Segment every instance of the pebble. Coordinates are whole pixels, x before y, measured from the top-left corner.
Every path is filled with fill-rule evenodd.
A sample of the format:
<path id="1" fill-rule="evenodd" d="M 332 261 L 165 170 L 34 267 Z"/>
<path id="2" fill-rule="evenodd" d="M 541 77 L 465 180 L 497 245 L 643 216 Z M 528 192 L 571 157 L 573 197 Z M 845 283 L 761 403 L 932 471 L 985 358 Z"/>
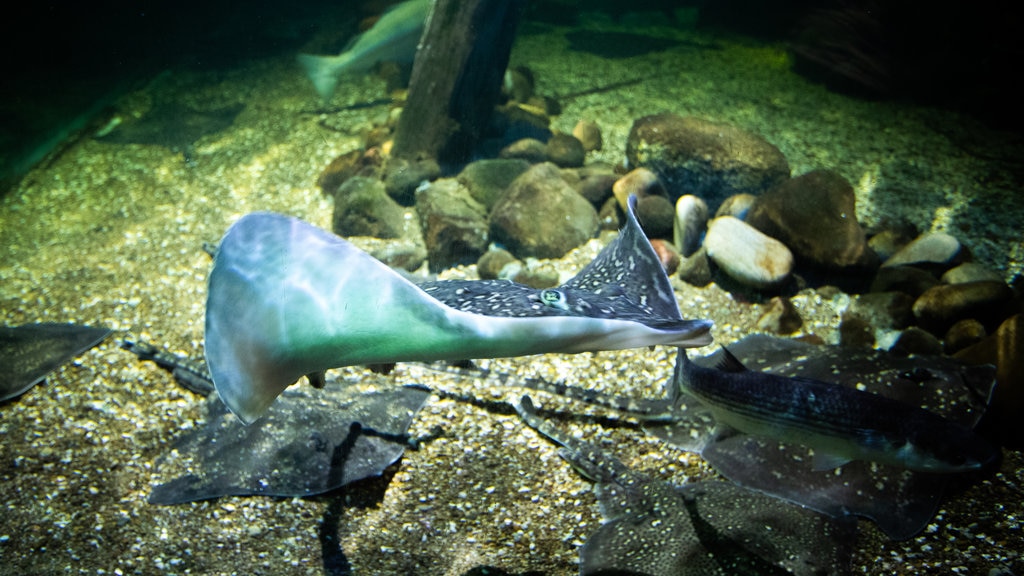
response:
<path id="1" fill-rule="evenodd" d="M 875 344 L 875 329 L 867 319 L 854 315 L 844 314 L 839 327 L 840 343 L 841 346 L 851 348 L 873 348 Z"/>
<path id="2" fill-rule="evenodd" d="M 1021 416 L 1024 412 L 1024 315 L 1017 314 L 1003 321 L 995 332 L 986 339 L 955 354 L 956 358 L 972 364 L 992 364 L 996 366 L 996 379 L 997 383 L 990 406 L 991 417 L 987 417 L 989 430 L 1005 447 L 1017 450 L 1024 450 L 1024 426 L 1021 426 Z"/>
<path id="3" fill-rule="evenodd" d="M 903 331 L 890 349 L 891 352 L 904 355 L 928 355 L 937 356 L 942 354 L 943 350 L 943 345 L 934 335 L 916 326 L 912 326 Z"/>
<path id="4" fill-rule="evenodd" d="M 870 287 L 870 292 L 879 292 L 900 291 L 916 298 L 929 289 L 940 284 L 939 280 L 932 274 L 919 268 L 908 266 L 879 267 Z"/>
<path id="5" fill-rule="evenodd" d="M 667 275 L 672 275 L 678 270 L 681 260 L 680 255 L 673 244 L 661 239 L 652 239 L 650 242 L 662 265 L 665 270 Z"/>
<path id="6" fill-rule="evenodd" d="M 711 283 L 713 278 L 710 261 L 703 245 L 689 257 L 681 257 L 677 275 L 680 280 L 697 287 L 704 287 Z"/>
<path id="7" fill-rule="evenodd" d="M 956 322 L 946 333 L 944 337 L 944 352 L 948 355 L 952 355 L 957 352 L 984 340 L 987 335 L 984 325 L 976 319 L 968 318 Z"/>
<path id="8" fill-rule="evenodd" d="M 556 133 L 549 139 L 545 145 L 545 158 L 549 161 L 561 167 L 579 167 L 583 165 L 586 152 L 582 143 L 575 137 L 569 134 L 560 134 Z"/>
<path id="9" fill-rule="evenodd" d="M 883 330 L 902 329 L 910 325 L 915 319 L 912 309 L 914 298 L 903 292 L 893 291 L 889 292 L 871 292 L 858 295 L 852 298 L 846 314 L 863 318 L 871 324 L 874 328 Z"/>
<path id="10" fill-rule="evenodd" d="M 956 284 L 980 281 L 988 281 L 1003 282 L 1002 276 L 998 273 L 981 264 L 973 262 L 965 262 L 945 272 L 941 278 L 942 282 L 948 284 Z"/>
<path id="11" fill-rule="evenodd" d="M 345 181 L 336 193 L 333 214 L 333 231 L 340 236 L 370 236 L 378 238 L 399 238 L 403 233 L 405 216 L 403 208 L 386 193 L 384 184 L 379 179 L 356 176 Z"/>
<path id="12" fill-rule="evenodd" d="M 787 247 L 779 241 L 764 234 L 742 221 L 730 216 L 715 218 L 710 222 L 704 244 L 709 258 L 723 271 L 732 278 L 744 285 L 756 288 L 768 288 L 777 286 L 789 277 L 793 267 L 793 256 Z"/>
<path id="13" fill-rule="evenodd" d="M 722 202 L 715 214 L 715 217 L 726 216 L 733 216 L 739 219 L 744 220 L 750 208 L 753 204 L 757 197 L 752 194 L 745 193 L 743 194 L 737 194 L 730 196 Z"/>
<path id="14" fill-rule="evenodd" d="M 1012 291 L 1004 282 L 982 281 L 961 284 L 941 285 L 930 288 L 918 297 L 913 306 L 913 312 L 921 326 L 944 333 L 952 324 L 961 319 L 972 317 L 983 321 L 999 314 L 1004 305 L 1014 297 Z"/>
<path id="15" fill-rule="evenodd" d="M 383 175 L 384 184 L 388 195 L 402 205 L 411 206 L 415 201 L 416 190 L 425 182 L 429 182 L 439 177 L 441 173 L 440 167 L 436 161 L 432 159 L 413 161 L 391 157 L 384 166 Z"/>
<path id="16" fill-rule="evenodd" d="M 483 254 L 477 262 L 477 270 L 481 279 L 495 279 L 503 277 L 503 272 L 510 265 L 518 264 L 521 266 L 522 262 L 515 258 L 515 256 L 506 250 L 492 246 Z"/>
<path id="17" fill-rule="evenodd" d="M 638 200 L 637 207 L 637 218 L 648 238 L 668 238 L 672 236 L 674 223 L 674 210 L 671 202 L 665 196 L 646 196 Z"/>
<path id="18" fill-rule="evenodd" d="M 485 208 L 473 198 L 468 189 L 455 179 L 445 178 L 436 181 L 416 192 L 416 208 L 428 254 L 428 261 L 431 272 L 438 272 L 462 264 L 473 264 L 488 248 L 488 227 Z"/>
<path id="19" fill-rule="evenodd" d="M 668 197 L 667 191 L 655 173 L 645 168 L 639 168 L 631 171 L 617 180 L 612 187 L 613 193 L 623 211 L 627 211 L 627 203 L 629 195 L 635 195 L 639 200 L 649 196 L 661 196 Z"/>
<path id="20" fill-rule="evenodd" d="M 775 296 L 762 306 L 762 313 L 756 322 L 757 330 L 783 335 L 792 334 L 801 328 L 803 321 L 798 311 L 789 298 L 779 296 Z"/>
<path id="21" fill-rule="evenodd" d="M 582 143 L 584 150 L 588 152 L 601 150 L 603 146 L 603 140 L 600 128 L 596 122 L 588 120 L 580 120 L 573 129 L 572 134 Z"/>
<path id="22" fill-rule="evenodd" d="M 701 241 L 707 226 L 708 214 L 707 204 L 701 199 L 693 195 L 683 195 L 676 201 L 673 234 L 675 246 L 683 256 L 690 256 L 700 247 Z"/>
<path id="23" fill-rule="evenodd" d="M 909 227 L 897 227 L 885 229 L 875 234 L 869 238 L 868 244 L 875 252 L 883 262 L 887 260 L 902 248 L 911 242 L 918 234 L 916 230 Z"/>
<path id="24" fill-rule="evenodd" d="M 930 268 L 937 267 L 941 269 L 946 269 L 957 264 L 964 256 L 961 244 L 956 238 L 948 234 L 940 232 L 934 232 L 921 235 L 899 250 L 883 263 L 883 267 L 906 265 L 928 266 Z"/>
<path id="25" fill-rule="evenodd" d="M 457 176 L 460 183 L 467 187 L 470 193 L 476 201 L 483 205 L 489 213 L 496 200 L 515 179 L 530 168 L 530 163 L 521 159 L 484 159 L 468 163 Z"/>
<path id="26" fill-rule="evenodd" d="M 532 138 L 524 138 L 515 141 L 503 148 L 498 154 L 499 158 L 506 159 L 521 159 L 533 164 L 544 162 L 547 157 L 547 151 L 546 144 L 539 140 Z"/>

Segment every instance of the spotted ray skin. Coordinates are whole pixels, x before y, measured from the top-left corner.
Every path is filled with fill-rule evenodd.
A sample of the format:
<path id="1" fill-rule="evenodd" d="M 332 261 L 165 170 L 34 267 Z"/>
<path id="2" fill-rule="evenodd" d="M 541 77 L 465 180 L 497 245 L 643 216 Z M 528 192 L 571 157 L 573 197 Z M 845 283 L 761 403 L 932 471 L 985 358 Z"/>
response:
<path id="1" fill-rule="evenodd" d="M 529 303 L 516 302 L 503 308 L 514 312 L 498 315 L 464 311 L 427 292 L 344 240 L 294 218 L 270 213 L 251 213 L 229 228 L 217 251 L 209 281 L 206 315 L 206 360 L 218 393 L 230 410 L 246 423 L 256 420 L 285 388 L 303 375 L 345 365 L 518 356 L 552 352 L 567 353 L 640 347 L 653 345 L 700 346 L 710 343 L 710 321 L 681 319 L 673 296 L 670 302 L 660 290 L 670 286 L 662 268 L 637 267 L 639 260 L 615 256 L 615 260 L 636 273 L 652 274 L 653 295 L 631 303 L 630 288 L 646 283 L 620 282 L 613 295 L 611 285 L 593 298 L 614 307 L 627 308 L 648 307 L 658 314 L 626 320 L 603 315 L 593 316 L 570 306 L 548 306 L 559 313 L 519 317 L 514 310 L 533 310 Z M 584 298 L 583 289 L 569 283 L 572 298 Z M 623 235 L 630 240 L 630 227 L 640 228 L 632 216 Z M 618 238 L 608 249 L 621 251 Z M 613 264 L 603 263 L 600 270 L 610 270 Z"/>
<path id="2" fill-rule="evenodd" d="M 650 576 L 703 576 L 753 574 L 769 576 L 791 574 L 805 575 L 844 574 L 848 572 L 851 540 L 856 526 L 852 523 L 831 520 L 810 511 L 722 482 L 704 482 L 678 487 L 631 470 L 617 459 L 591 444 L 572 438 L 538 416 L 529 397 L 525 395 L 515 409 L 526 424 L 562 447 L 558 453 L 583 476 L 593 482 L 604 522 L 580 550 L 580 574 L 584 576 L 603 574 L 642 574 Z"/>

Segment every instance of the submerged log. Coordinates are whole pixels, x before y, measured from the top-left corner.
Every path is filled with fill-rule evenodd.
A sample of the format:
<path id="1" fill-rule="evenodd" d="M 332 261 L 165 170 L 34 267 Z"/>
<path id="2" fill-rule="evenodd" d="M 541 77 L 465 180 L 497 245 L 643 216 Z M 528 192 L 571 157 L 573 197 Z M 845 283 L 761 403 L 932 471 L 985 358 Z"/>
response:
<path id="1" fill-rule="evenodd" d="M 432 158 L 440 162 L 459 162 L 467 159 L 486 128 L 500 93 L 502 78 L 507 67 L 516 29 L 526 0 L 436 0 L 417 54 L 411 76 L 408 98 L 396 131 L 393 152 L 394 156 L 410 159 Z"/>

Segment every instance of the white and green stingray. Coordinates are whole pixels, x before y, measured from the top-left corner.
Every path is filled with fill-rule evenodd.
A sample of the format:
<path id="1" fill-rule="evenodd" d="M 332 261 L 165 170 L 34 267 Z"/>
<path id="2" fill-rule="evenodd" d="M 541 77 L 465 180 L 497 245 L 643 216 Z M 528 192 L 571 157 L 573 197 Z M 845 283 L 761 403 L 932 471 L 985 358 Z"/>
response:
<path id="1" fill-rule="evenodd" d="M 260 416 L 283 390 L 304 375 L 337 367 L 361 364 L 508 357 L 547 353 L 572 353 L 662 345 L 693 347 L 711 343 L 710 320 L 682 320 L 669 280 L 634 216 L 635 199 L 631 199 L 627 222 L 620 235 L 574 278 L 556 289 L 538 290 L 507 281 L 438 281 L 416 285 L 345 240 L 292 217 L 269 213 L 252 213 L 235 222 L 220 243 L 209 280 L 205 331 L 207 363 L 220 398 L 243 422 L 250 423 Z"/>

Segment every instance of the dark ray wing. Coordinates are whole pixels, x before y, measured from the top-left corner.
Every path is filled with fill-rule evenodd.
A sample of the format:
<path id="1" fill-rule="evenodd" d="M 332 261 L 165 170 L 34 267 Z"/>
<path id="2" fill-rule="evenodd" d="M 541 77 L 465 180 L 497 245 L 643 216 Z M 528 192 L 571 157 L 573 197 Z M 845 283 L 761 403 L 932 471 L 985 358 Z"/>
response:
<path id="1" fill-rule="evenodd" d="M 741 435 L 710 440 L 701 454 L 716 470 L 737 484 L 798 503 L 834 516 L 855 515 L 872 519 L 891 539 L 907 538 L 922 530 L 934 513 L 950 477 L 910 471 L 880 464 L 854 461 L 834 470 L 814 471 L 811 467 L 813 455 L 807 448 Z M 886 352 L 811 345 L 763 335 L 752 335 L 728 348 L 747 368 L 789 376 L 799 376 L 856 387 L 922 407 L 968 427 L 975 426 L 983 413 L 994 383 L 992 367 L 966 366 L 949 358 L 897 356 Z M 694 361 L 705 366 L 717 366 L 721 351 Z"/>
<path id="2" fill-rule="evenodd" d="M 723 482 L 708 482 L 692 484 L 680 488 L 633 471 L 616 459 L 593 445 L 572 438 L 538 417 L 529 398 L 525 396 L 517 409 L 524 422 L 563 447 L 558 453 L 593 483 L 605 522 L 589 539 L 580 550 L 581 575 L 642 574 L 653 576 L 680 576 L 749 574 L 768 575 L 778 574 L 819 575 L 848 573 L 850 553 L 856 530 L 855 522 L 834 520 L 800 507 Z"/>
<path id="3" fill-rule="evenodd" d="M 219 109 L 205 110 L 196 110 L 175 102 L 158 104 L 141 118 L 119 126 L 108 134 L 97 137 L 98 140 L 121 144 L 143 144 L 163 146 L 173 151 L 182 153 L 187 160 L 191 160 L 192 146 L 201 137 L 219 132 L 231 126 L 245 105 L 239 104 Z"/>
<path id="4" fill-rule="evenodd" d="M 247 427 L 230 414 L 216 396 L 211 396 L 206 424 L 184 434 L 176 441 L 174 450 L 157 463 L 157 472 L 166 477 L 173 471 L 189 471 L 183 475 L 153 488 L 149 501 L 155 504 L 173 504 L 232 495 L 256 495 L 302 497 L 323 493 L 355 481 L 378 475 L 402 455 L 408 443 L 405 435 L 412 420 L 430 393 L 421 387 L 392 387 L 376 392 L 360 393 L 349 387 L 335 385 L 319 391 L 304 387 L 294 387 L 285 392 L 263 420 Z"/>
<path id="5" fill-rule="evenodd" d="M 44 379 L 46 375 L 71 359 L 98 344 L 113 332 L 109 329 L 69 324 L 42 323 L 24 325 L 17 327 L 0 327 L 0 364 L 3 368 L 0 378 L 0 402 L 19 396 Z"/>

